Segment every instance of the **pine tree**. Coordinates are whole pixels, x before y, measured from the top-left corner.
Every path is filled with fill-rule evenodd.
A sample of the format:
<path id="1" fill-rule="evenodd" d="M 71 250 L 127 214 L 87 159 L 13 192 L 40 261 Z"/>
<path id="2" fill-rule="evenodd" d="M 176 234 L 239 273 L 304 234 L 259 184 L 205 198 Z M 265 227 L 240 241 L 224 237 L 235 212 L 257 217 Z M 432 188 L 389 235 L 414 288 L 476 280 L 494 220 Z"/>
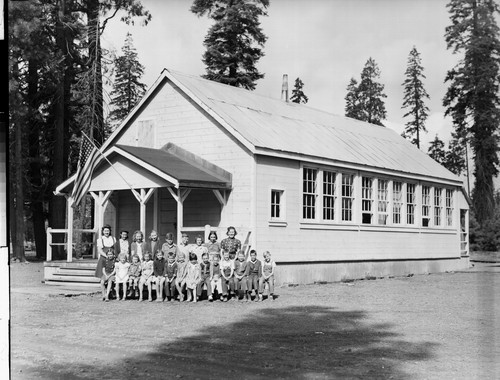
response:
<path id="1" fill-rule="evenodd" d="M 251 90 L 255 89 L 257 80 L 263 78 L 264 74 L 259 72 L 256 65 L 260 58 L 264 56 L 262 49 L 267 39 L 260 26 L 259 17 L 267 15 L 266 9 L 269 5 L 269 0 L 194 0 L 191 11 L 199 16 L 207 15 L 215 22 L 210 28 L 204 40 L 205 52 L 202 59 L 206 67 L 206 73 L 203 77 L 215 81 Z"/>
<path id="2" fill-rule="evenodd" d="M 444 166 L 449 170 L 455 174 L 460 175 L 463 173 L 466 168 L 465 152 L 465 148 L 460 142 L 455 133 L 452 133 L 452 138 L 448 144 L 448 148 L 446 151 Z"/>
<path id="3" fill-rule="evenodd" d="M 345 111 L 345 116 L 353 118 L 359 120 L 363 120 L 363 114 L 358 88 L 358 82 L 353 78 L 351 78 L 350 82 L 347 87 L 347 94 L 345 98 L 346 102 Z"/>
<path id="4" fill-rule="evenodd" d="M 476 216 L 480 225 L 492 215 L 494 199 L 493 177 L 499 173 L 499 141 L 498 134 L 500 119 L 500 97 L 499 93 L 500 71 L 500 49 L 499 28 L 495 19 L 499 12 L 499 5 L 493 0 L 451 0 L 447 6 L 450 15 L 451 25 L 446 28 L 445 36 L 448 49 L 452 49 L 453 53 L 461 53 L 463 57 L 455 67 L 448 72 L 445 81 L 450 84 L 442 104 L 446 107 L 446 115 L 451 115 L 456 132 L 465 142 L 469 142 L 473 154 L 475 182 L 472 198 Z"/>
<path id="5" fill-rule="evenodd" d="M 146 90 L 146 85 L 139 81 L 144 73 L 144 66 L 138 60 L 138 56 L 133 43 L 132 35 L 128 32 L 122 50 L 123 54 L 115 58 L 116 72 L 115 79 L 111 95 L 112 99 L 111 104 L 114 108 L 110 113 L 110 118 L 115 121 L 121 121 L 129 114 L 132 109 L 140 100 L 143 96 Z"/>
<path id="6" fill-rule="evenodd" d="M 383 126 L 382 122 L 386 117 L 385 102 L 381 99 L 387 97 L 383 91 L 385 86 L 377 82 L 380 76 L 380 71 L 375 61 L 369 57 L 361 73 L 361 80 L 358 86 L 355 79 L 352 78 L 347 88 L 348 92 L 346 96 L 346 116 L 351 117 L 374 124 Z"/>
<path id="7" fill-rule="evenodd" d="M 428 155 L 432 158 L 437 162 L 441 164 L 444 164 L 446 157 L 445 145 L 443 141 L 439 138 L 437 134 L 436 135 L 433 141 L 432 140 L 428 149 Z"/>
<path id="8" fill-rule="evenodd" d="M 295 81 L 294 88 L 292 91 L 292 95 L 290 99 L 293 102 L 301 104 L 305 104 L 308 102 L 308 98 L 303 91 L 304 84 L 300 78 L 298 76 Z"/>
<path id="9" fill-rule="evenodd" d="M 404 118 L 410 116 L 411 120 L 407 122 L 402 136 L 412 140 L 410 141 L 420 149 L 420 136 L 421 132 L 427 132 L 425 126 L 425 122 L 428 116 L 429 109 L 424 102 L 425 98 L 429 99 L 429 96 L 424 87 L 422 82 L 422 78 L 426 78 L 423 72 L 420 55 L 414 46 L 409 55 L 407 68 L 405 74 L 406 78 L 403 83 L 404 89 L 404 98 L 402 108 L 408 108 L 408 112 L 404 114 Z"/>

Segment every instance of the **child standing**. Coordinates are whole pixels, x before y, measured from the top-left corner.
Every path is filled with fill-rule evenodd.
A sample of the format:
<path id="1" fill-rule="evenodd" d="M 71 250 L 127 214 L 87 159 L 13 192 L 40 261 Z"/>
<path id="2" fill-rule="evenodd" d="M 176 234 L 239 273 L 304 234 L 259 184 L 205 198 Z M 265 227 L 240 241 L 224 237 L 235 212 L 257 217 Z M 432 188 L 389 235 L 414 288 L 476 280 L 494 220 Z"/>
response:
<path id="1" fill-rule="evenodd" d="M 248 261 L 246 261 L 244 253 L 240 251 L 238 254 L 238 259 L 234 263 L 234 286 L 238 299 L 244 298 L 246 302 L 249 300 L 249 296 L 247 292 L 247 271 Z"/>
<path id="2" fill-rule="evenodd" d="M 209 257 L 208 253 L 204 253 L 202 256 L 202 261 L 200 264 L 200 275 L 201 277 L 197 287 L 197 295 L 198 301 L 201 297 L 204 285 L 205 285 L 207 289 L 207 295 L 210 297 L 212 293 L 211 291 L 210 276 L 210 264 Z"/>
<path id="3" fill-rule="evenodd" d="M 112 247 L 107 251 L 107 257 L 103 262 L 102 273 L 100 282 L 102 293 L 103 301 L 109 302 L 109 296 L 113 282 L 115 279 L 115 262 L 114 251 Z"/>
<path id="4" fill-rule="evenodd" d="M 207 247 L 203 245 L 203 237 L 200 235 L 198 235 L 195 240 L 195 245 L 191 248 L 191 252 L 197 255 L 197 257 L 203 258 L 203 254 L 208 253 L 208 249 Z"/>
<path id="5" fill-rule="evenodd" d="M 174 242 L 174 235 L 170 232 L 166 234 L 166 242 L 163 244 L 161 249 L 164 255 L 164 256 L 168 259 L 172 254 L 174 258 L 175 259 L 178 252 L 178 248 L 176 244 Z"/>
<path id="6" fill-rule="evenodd" d="M 138 230 L 134 232 L 133 241 L 131 245 L 131 253 L 132 255 L 136 255 L 138 256 L 140 261 L 142 262 L 144 260 L 144 256 L 146 252 L 146 244 L 144 241 L 144 236 L 142 232 Z"/>
<path id="7" fill-rule="evenodd" d="M 187 265 L 186 276 L 184 282 L 186 287 L 187 295 L 187 301 L 190 302 L 190 301 L 197 302 L 196 291 L 199 282 L 201 278 L 200 268 L 196 254 L 192 253 L 189 256 L 189 262 Z"/>
<path id="8" fill-rule="evenodd" d="M 164 284 L 165 290 L 165 299 L 168 301 L 175 298 L 175 293 L 176 285 L 175 280 L 177 273 L 177 264 L 175 260 L 175 254 L 170 254 L 165 265 L 164 272 L 165 280 Z"/>
<path id="9" fill-rule="evenodd" d="M 128 239 L 128 231 L 124 230 L 123 229 L 120 233 L 120 237 L 117 242 L 116 245 L 115 252 L 117 252 L 118 256 L 118 257 L 122 254 L 126 254 L 126 261 L 130 263 L 130 243 Z"/>
<path id="10" fill-rule="evenodd" d="M 223 257 L 220 263 L 221 268 L 222 282 L 222 286 L 223 296 L 222 301 L 225 302 L 228 300 L 228 290 L 232 294 L 234 294 L 234 281 L 233 277 L 234 271 L 234 261 L 230 259 L 229 252 L 224 250 Z"/>
<path id="11" fill-rule="evenodd" d="M 161 251 L 161 244 L 159 240 L 158 233 L 154 230 L 152 230 L 149 237 L 149 241 L 147 242 L 145 246 L 146 252 L 149 252 L 153 258 L 156 258 L 158 252 Z"/>
<path id="12" fill-rule="evenodd" d="M 265 285 L 267 282 L 269 289 L 269 294 L 268 298 L 271 300 L 274 300 L 274 273 L 276 264 L 271 258 L 271 254 L 269 251 L 265 251 L 263 255 L 265 260 L 262 263 L 262 276 L 259 282 L 259 299 L 262 300 Z"/>
<path id="13" fill-rule="evenodd" d="M 133 296 L 134 295 L 138 296 L 138 285 L 141 274 L 141 264 L 138 256 L 133 254 L 132 258 L 132 262 L 128 270 L 129 280 L 128 279 L 130 290 L 128 296 L 129 298 Z"/>
<path id="14" fill-rule="evenodd" d="M 209 256 L 209 261 L 212 262 L 215 255 L 219 254 L 220 256 L 220 252 L 221 250 L 220 245 L 217 241 L 218 237 L 217 238 L 217 234 L 215 231 L 211 231 L 209 235 L 209 242 L 205 244 L 207 248 Z"/>
<path id="15" fill-rule="evenodd" d="M 219 296 L 223 291 L 222 284 L 221 269 L 219 261 L 221 255 L 217 254 L 213 256 L 213 261 L 210 266 L 210 286 L 211 292 L 209 295 L 209 301 L 212 303 L 215 289 L 217 289 Z"/>
<path id="16" fill-rule="evenodd" d="M 143 301 L 143 295 L 144 285 L 146 285 L 148 289 L 148 299 L 151 303 L 152 299 L 151 278 L 154 271 L 154 265 L 150 255 L 147 251 L 144 255 L 144 259 L 141 266 L 141 277 L 139 283 L 139 301 Z"/>
<path id="17" fill-rule="evenodd" d="M 184 253 L 180 252 L 179 252 L 177 256 L 177 275 L 175 280 L 176 288 L 178 292 L 179 296 L 178 297 L 181 302 L 184 301 L 184 294 L 183 289 L 185 285 L 185 278 L 187 274 L 187 262 L 185 261 L 185 257 Z"/>
<path id="18" fill-rule="evenodd" d="M 156 302 L 163 302 L 163 291 L 165 279 L 164 274 L 165 263 L 165 259 L 163 258 L 163 254 L 161 250 L 158 250 L 156 254 L 156 258 L 153 265 L 153 275 L 151 279 L 151 286 L 155 285 L 156 293 Z"/>
<path id="19" fill-rule="evenodd" d="M 261 262 L 257 258 L 257 252 L 254 250 L 250 250 L 250 260 L 247 267 L 247 275 L 248 279 L 247 284 L 247 291 L 255 294 L 255 301 L 259 301 L 258 290 L 259 292 L 259 280 L 262 275 L 262 266 Z"/>
<path id="20" fill-rule="evenodd" d="M 122 285 L 123 289 L 122 288 L 123 294 L 121 300 L 125 300 L 127 293 L 128 272 L 130 265 L 127 261 L 127 256 L 124 252 L 118 255 L 119 261 L 115 263 L 115 288 L 117 300 L 120 300 L 120 284 Z"/>

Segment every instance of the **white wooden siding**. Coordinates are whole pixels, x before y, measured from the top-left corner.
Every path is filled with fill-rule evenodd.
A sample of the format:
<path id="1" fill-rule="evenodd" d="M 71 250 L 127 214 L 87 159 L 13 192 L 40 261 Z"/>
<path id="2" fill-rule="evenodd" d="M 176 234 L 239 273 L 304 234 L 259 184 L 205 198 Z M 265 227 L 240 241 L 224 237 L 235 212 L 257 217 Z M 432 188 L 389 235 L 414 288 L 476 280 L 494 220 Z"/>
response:
<path id="1" fill-rule="evenodd" d="M 259 156 L 257 162 L 257 246 L 259 254 L 266 250 L 270 250 L 275 260 L 283 262 L 312 261 L 391 260 L 459 257 L 457 247 L 459 236 L 456 230 L 406 229 L 397 229 L 383 226 L 345 225 L 326 225 L 319 223 L 302 223 L 302 175 L 299 162 L 295 161 Z M 270 192 L 272 188 L 282 189 L 286 198 L 286 226 L 270 226 Z"/>
<path id="2" fill-rule="evenodd" d="M 148 105 L 126 129 L 115 144 L 135 145 L 137 140 L 143 147 L 160 148 L 169 142 L 173 143 L 211 162 L 232 173 L 233 189 L 229 197 L 227 205 L 223 208 L 220 222 L 221 226 L 233 225 L 238 226 L 249 226 L 251 222 L 251 172 L 252 158 L 249 152 L 193 102 L 183 96 L 175 86 L 168 82 L 160 88 Z M 152 119 L 155 139 L 152 146 L 148 145 L 151 141 L 149 137 L 136 138 L 137 129 L 141 122 Z"/>

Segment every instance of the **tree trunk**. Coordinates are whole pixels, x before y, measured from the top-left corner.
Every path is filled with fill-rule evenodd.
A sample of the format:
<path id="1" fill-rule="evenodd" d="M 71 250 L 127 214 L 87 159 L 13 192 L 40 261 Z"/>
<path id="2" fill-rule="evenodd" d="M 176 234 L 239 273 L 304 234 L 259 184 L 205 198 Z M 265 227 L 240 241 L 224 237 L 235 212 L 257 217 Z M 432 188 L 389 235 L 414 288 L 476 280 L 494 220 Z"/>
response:
<path id="1" fill-rule="evenodd" d="M 37 113 L 38 106 L 35 100 L 37 94 L 39 77 L 38 72 L 39 65 L 34 59 L 30 59 L 28 67 L 28 93 L 29 115 L 28 119 L 29 141 L 29 169 L 31 182 L 30 191 L 30 205 L 37 258 L 41 259 L 45 259 L 46 255 L 46 242 L 45 217 L 43 204 L 44 200 L 40 156 L 40 141 L 38 120 Z"/>
<path id="2" fill-rule="evenodd" d="M 70 38 L 64 22 L 65 14 L 64 0 L 60 0 L 59 5 L 58 18 L 56 21 L 56 43 L 64 58 L 61 64 L 61 74 L 57 85 L 58 89 L 57 103 L 55 107 L 55 120 L 53 160 L 53 177 L 51 185 L 52 191 L 67 178 L 68 172 L 68 158 L 69 148 L 68 101 L 71 79 L 71 73 L 70 60 L 68 48 L 72 42 Z M 60 196 L 52 196 L 50 203 L 50 226 L 53 228 L 65 228 L 66 208 L 66 200 Z M 63 258 L 63 249 L 56 249 L 54 257 L 58 259 Z M 54 242 L 64 242 L 61 236 L 55 235 Z"/>
<path id="3" fill-rule="evenodd" d="M 90 88 L 93 95 L 91 107 L 92 113 L 92 120 L 90 133 L 90 137 L 102 145 L 106 136 L 104 123 L 103 104 L 102 62 L 102 50 L 100 42 L 100 33 L 99 0 L 90 0 L 87 5 L 88 27 L 90 31 L 89 36 L 89 65 L 92 71 L 91 80 L 92 82 Z"/>
<path id="4" fill-rule="evenodd" d="M 11 231 L 11 236 L 13 247 L 14 255 L 16 259 L 22 262 L 26 261 L 24 248 L 25 234 L 24 209 L 24 188 L 22 146 L 22 129 L 20 125 L 16 125 L 15 130 L 14 153 L 13 162 L 15 170 L 14 177 L 14 181 L 10 180 L 14 202 L 12 202 L 14 210 L 13 217 L 15 220 L 15 229 Z"/>

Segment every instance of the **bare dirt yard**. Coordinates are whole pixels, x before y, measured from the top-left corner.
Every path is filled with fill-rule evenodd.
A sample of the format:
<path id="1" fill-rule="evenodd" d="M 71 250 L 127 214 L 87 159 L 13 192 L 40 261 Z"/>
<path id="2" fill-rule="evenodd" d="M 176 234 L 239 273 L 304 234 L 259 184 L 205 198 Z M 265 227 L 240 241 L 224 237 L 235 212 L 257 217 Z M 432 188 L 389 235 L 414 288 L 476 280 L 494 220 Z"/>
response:
<path id="1" fill-rule="evenodd" d="M 168 303 L 121 301 L 102 302 L 100 294 L 62 295 L 42 284 L 43 267 L 41 263 L 13 263 L 11 269 L 11 379 L 303 379 L 500 379 L 500 264 L 478 264 L 471 271 L 327 284 L 277 288 L 277 300 L 257 303 L 226 302 Z"/>

